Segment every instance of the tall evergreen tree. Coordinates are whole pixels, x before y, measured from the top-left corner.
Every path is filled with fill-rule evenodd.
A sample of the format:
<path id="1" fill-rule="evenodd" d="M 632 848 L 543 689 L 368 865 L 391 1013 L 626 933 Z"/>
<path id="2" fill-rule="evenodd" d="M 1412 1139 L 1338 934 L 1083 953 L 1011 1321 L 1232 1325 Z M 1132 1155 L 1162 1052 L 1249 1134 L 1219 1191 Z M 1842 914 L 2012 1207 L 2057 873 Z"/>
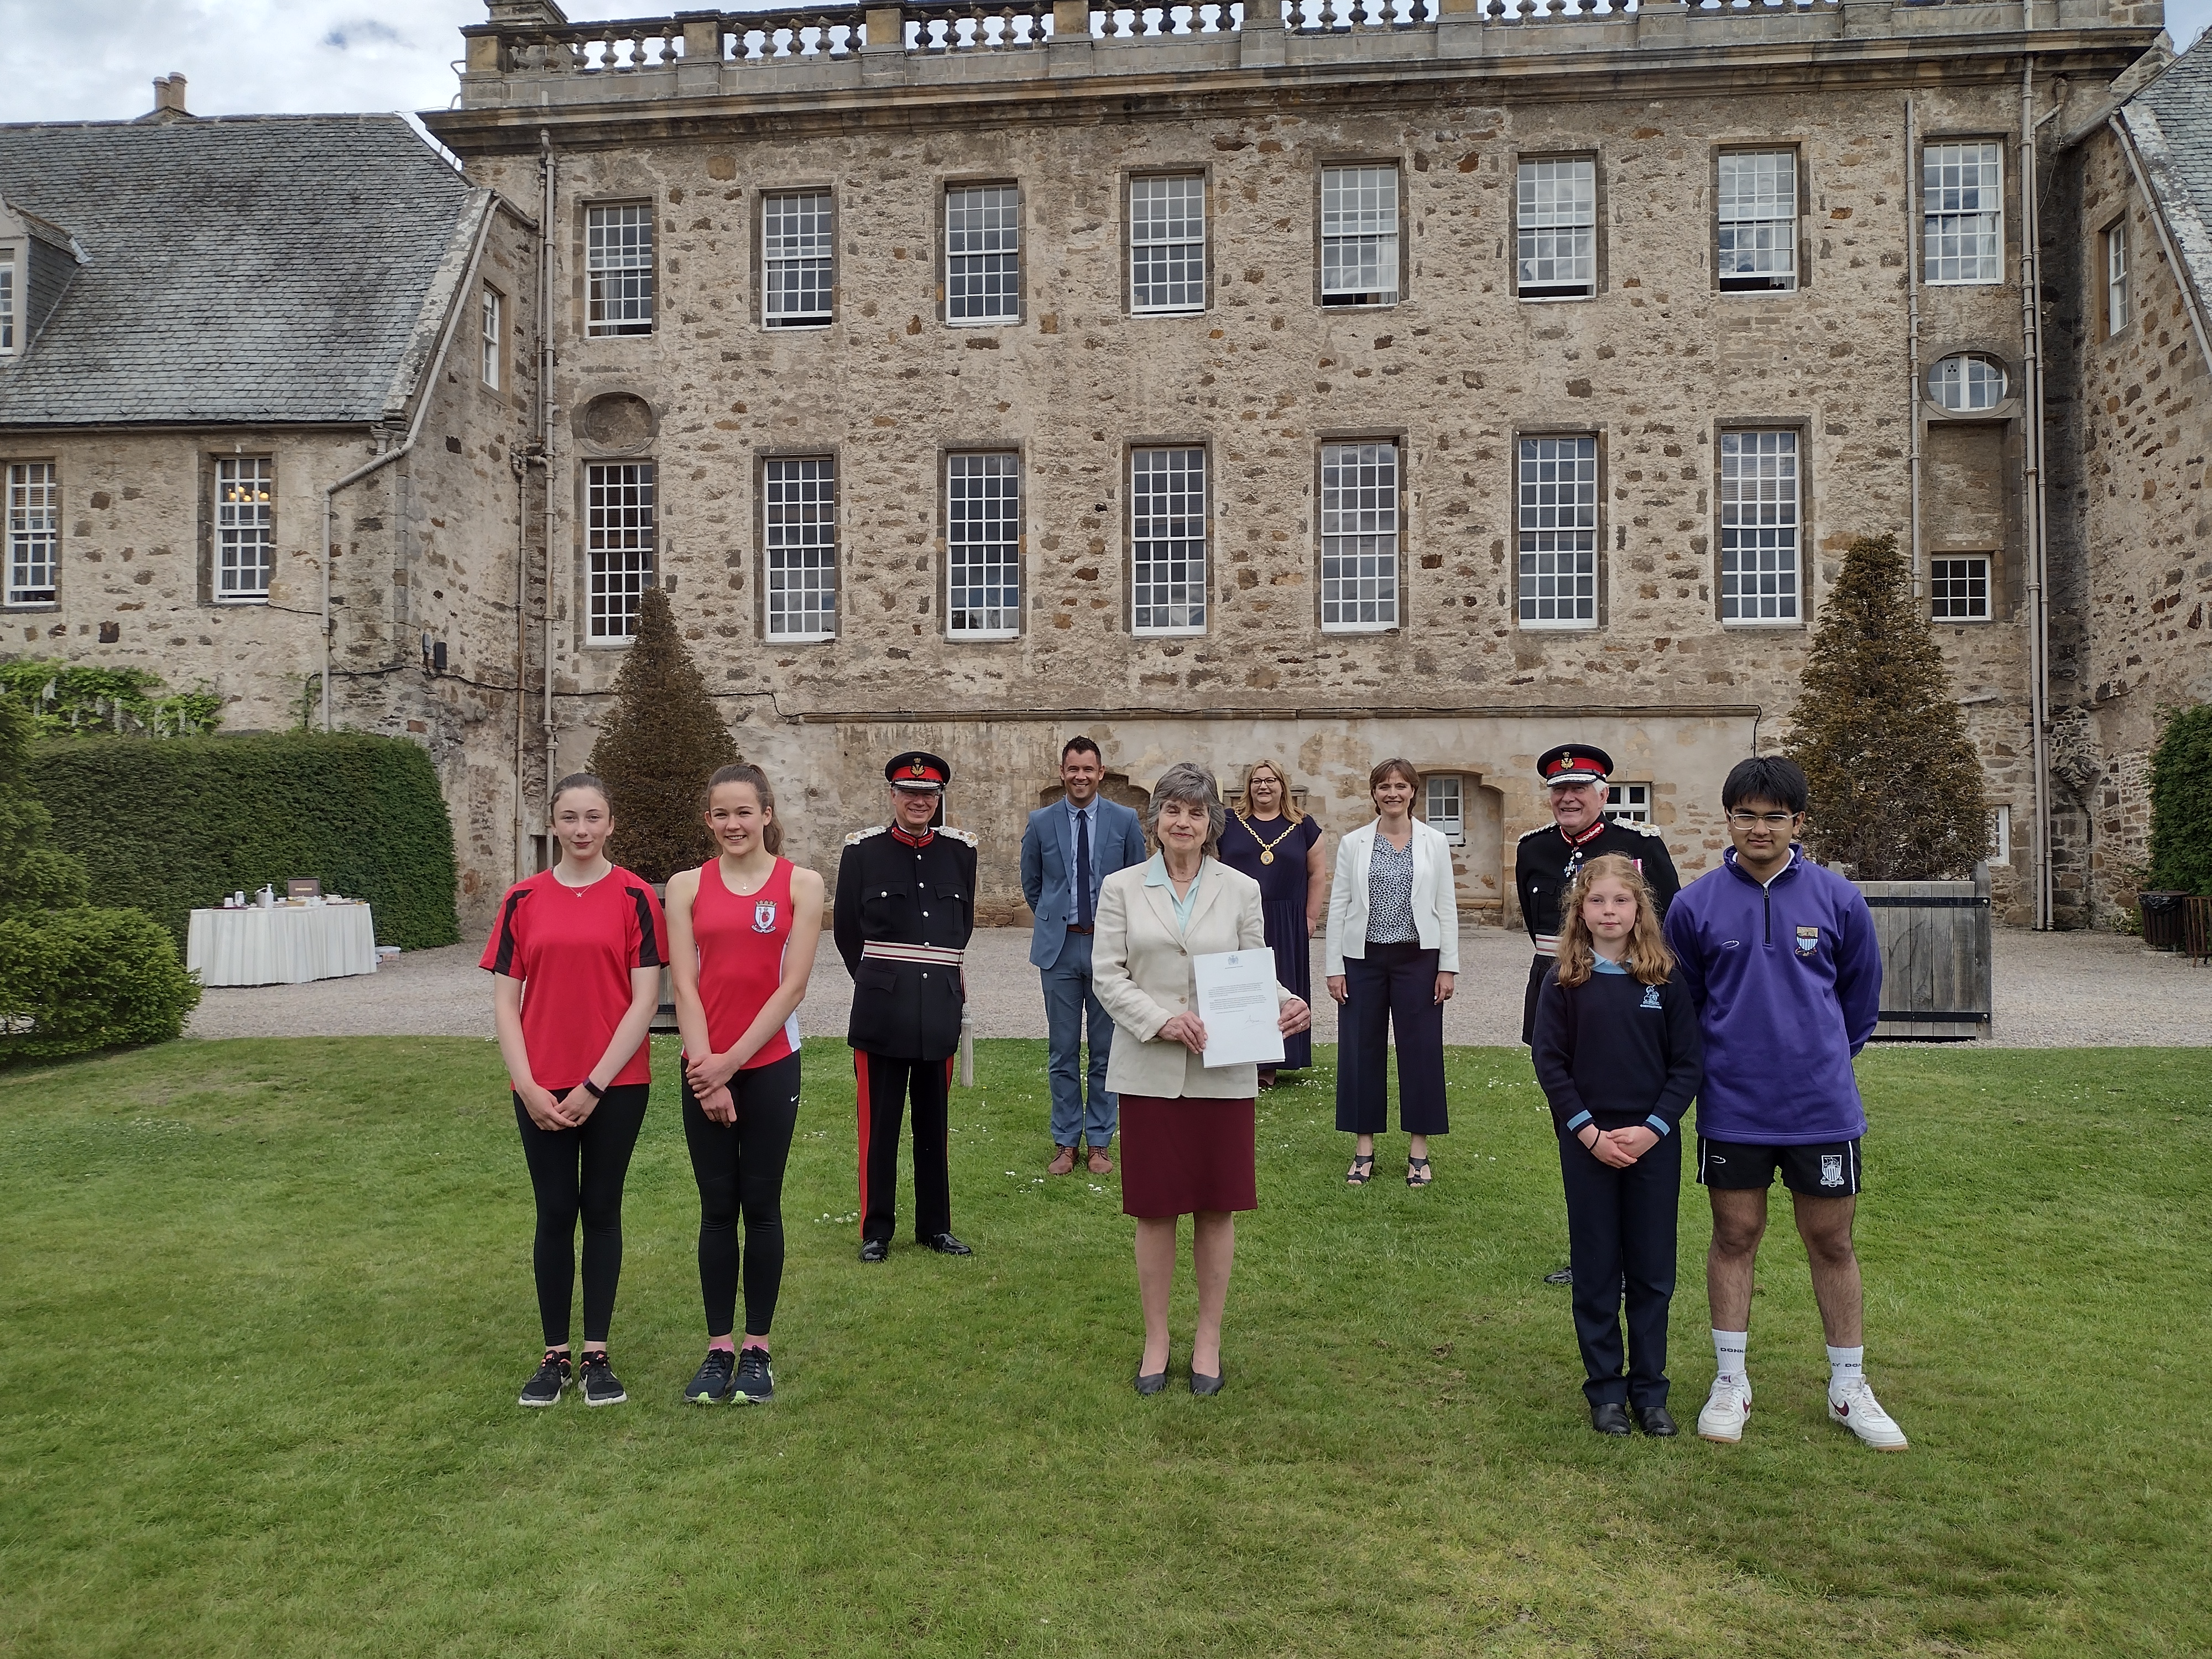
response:
<path id="1" fill-rule="evenodd" d="M 1982 769 L 1930 628 L 1913 598 L 1895 534 L 1859 538 L 1850 546 L 1818 625 L 1786 752 L 1805 770 L 1812 790 L 1806 838 L 1822 861 L 1846 866 L 1862 880 L 1963 878 L 1988 851 L 1988 829 Z"/>
<path id="2" fill-rule="evenodd" d="M 670 602 L 662 589 L 650 585 L 641 593 L 636 635 L 613 688 L 615 702 L 602 721 L 588 765 L 606 784 L 616 825 L 606 852 L 610 859 L 653 882 L 664 883 L 677 871 L 698 865 L 713 854 L 713 842 L 703 824 L 702 805 L 708 780 L 715 769 L 739 760 L 738 752 L 681 636 Z"/>

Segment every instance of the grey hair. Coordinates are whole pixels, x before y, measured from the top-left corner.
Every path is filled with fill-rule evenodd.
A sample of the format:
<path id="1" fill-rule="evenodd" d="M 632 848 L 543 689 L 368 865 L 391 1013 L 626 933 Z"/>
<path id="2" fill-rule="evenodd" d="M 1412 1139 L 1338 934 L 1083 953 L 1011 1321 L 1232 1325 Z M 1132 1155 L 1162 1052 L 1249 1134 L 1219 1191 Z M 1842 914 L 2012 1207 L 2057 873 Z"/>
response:
<path id="1" fill-rule="evenodd" d="M 1225 827 L 1227 814 L 1213 773 L 1195 762 L 1185 761 L 1174 763 L 1163 773 L 1151 793 L 1145 827 L 1155 848 L 1160 845 L 1157 825 L 1161 805 L 1168 799 L 1203 804 L 1208 811 L 1209 829 L 1201 853 L 1207 856 L 1218 856 L 1219 838 Z"/>

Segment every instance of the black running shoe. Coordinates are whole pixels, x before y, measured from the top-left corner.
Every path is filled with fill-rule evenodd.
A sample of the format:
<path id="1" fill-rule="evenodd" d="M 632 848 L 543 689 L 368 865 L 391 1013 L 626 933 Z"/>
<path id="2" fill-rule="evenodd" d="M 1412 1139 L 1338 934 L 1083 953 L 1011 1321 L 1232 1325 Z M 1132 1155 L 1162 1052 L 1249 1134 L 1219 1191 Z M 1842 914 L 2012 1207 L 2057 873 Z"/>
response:
<path id="1" fill-rule="evenodd" d="M 774 1382 L 769 1351 L 760 1346 L 746 1346 L 738 1355 L 734 1387 L 735 1402 L 744 1404 L 766 1404 L 774 1398 Z"/>
<path id="2" fill-rule="evenodd" d="M 526 1384 L 520 1395 L 517 1404 L 527 1407 L 547 1407 L 556 1404 L 563 1390 L 573 1380 L 569 1355 L 563 1352 L 547 1350 L 538 1370 Z"/>
<path id="3" fill-rule="evenodd" d="M 604 1350 L 586 1352 L 583 1360 L 581 1387 L 585 1404 L 588 1407 L 607 1406 L 624 1402 L 628 1397 L 621 1382 L 612 1372 L 607 1354 Z"/>
<path id="4" fill-rule="evenodd" d="M 693 1379 L 684 1389 L 683 1397 L 685 1402 L 709 1406 L 731 1403 L 732 1382 L 736 1358 L 729 1349 L 710 1348 Z"/>

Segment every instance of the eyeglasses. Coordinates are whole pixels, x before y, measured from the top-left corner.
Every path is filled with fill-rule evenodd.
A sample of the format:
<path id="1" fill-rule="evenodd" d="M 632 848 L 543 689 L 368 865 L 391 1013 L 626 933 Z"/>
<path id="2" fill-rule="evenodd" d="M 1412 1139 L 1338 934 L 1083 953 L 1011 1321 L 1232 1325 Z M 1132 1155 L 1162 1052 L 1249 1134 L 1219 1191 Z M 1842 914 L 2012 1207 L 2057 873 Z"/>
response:
<path id="1" fill-rule="evenodd" d="M 1760 827 L 1780 829 L 1789 826 L 1797 815 L 1793 813 L 1781 812 L 1755 813 L 1736 810 L 1727 814 L 1730 825 L 1747 830 Z"/>

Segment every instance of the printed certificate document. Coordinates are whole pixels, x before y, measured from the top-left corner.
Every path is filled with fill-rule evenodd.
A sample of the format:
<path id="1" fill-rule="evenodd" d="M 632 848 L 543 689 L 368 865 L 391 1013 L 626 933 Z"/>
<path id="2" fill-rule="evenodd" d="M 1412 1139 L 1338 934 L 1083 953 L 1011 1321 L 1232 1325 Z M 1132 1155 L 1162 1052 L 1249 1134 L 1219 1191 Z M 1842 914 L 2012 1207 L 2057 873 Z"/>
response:
<path id="1" fill-rule="evenodd" d="M 1264 947 L 1256 950 L 1198 955 L 1194 959 L 1197 1013 L 1207 1033 L 1202 1063 L 1208 1068 L 1245 1063 L 1279 1064 L 1285 1056 L 1281 1033 L 1273 951 Z"/>

